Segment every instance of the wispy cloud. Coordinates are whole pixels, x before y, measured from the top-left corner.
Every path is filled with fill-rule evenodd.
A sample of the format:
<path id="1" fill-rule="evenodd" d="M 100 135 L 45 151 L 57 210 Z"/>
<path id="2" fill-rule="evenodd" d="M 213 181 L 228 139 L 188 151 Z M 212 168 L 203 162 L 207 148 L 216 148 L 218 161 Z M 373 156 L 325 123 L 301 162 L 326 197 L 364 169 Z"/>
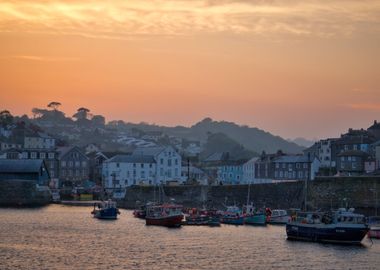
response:
<path id="1" fill-rule="evenodd" d="M 31 55 L 14 55 L 10 56 L 2 57 L 2 59 L 16 59 L 30 61 L 51 62 L 55 62 L 78 61 L 80 60 L 80 58 L 70 57 L 50 57 Z"/>
<path id="2" fill-rule="evenodd" d="M 321 38 L 340 36 L 350 36 L 362 27 L 369 31 L 379 31 L 378 26 L 380 22 L 380 1 L 374 0 L 365 0 L 357 1 L 351 0 L 311 1 L 289 0 L 282 1 L 276 0 L 269 1 L 257 0 L 248 1 L 210 0 L 163 0 L 151 1 L 145 0 L 125 1 L 121 0 L 109 1 L 97 0 L 87 1 L 83 0 L 63 1 L 5 1 L 0 2 L 0 32 L 11 32 L 16 31 L 39 32 L 55 34 L 71 34 L 89 37 L 110 38 L 127 38 L 148 35 L 185 35 L 219 33 L 258 35 L 269 37 L 285 35 L 286 36 L 302 37 L 315 36 Z"/>
<path id="3" fill-rule="evenodd" d="M 380 103 L 355 103 L 353 104 L 349 104 L 348 107 L 352 109 L 360 110 L 373 111 L 377 112 L 380 111 Z"/>

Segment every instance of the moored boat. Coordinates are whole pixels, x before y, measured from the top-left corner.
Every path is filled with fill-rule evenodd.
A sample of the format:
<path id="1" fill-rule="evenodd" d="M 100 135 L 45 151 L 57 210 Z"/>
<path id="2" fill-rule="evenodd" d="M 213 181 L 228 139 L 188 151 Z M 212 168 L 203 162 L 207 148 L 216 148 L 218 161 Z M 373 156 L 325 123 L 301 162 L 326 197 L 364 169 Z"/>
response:
<path id="1" fill-rule="evenodd" d="M 220 221 L 221 223 L 225 224 L 240 225 L 244 225 L 244 216 L 242 212 L 239 207 L 235 206 L 228 206 L 226 211 L 222 213 L 222 215 Z"/>
<path id="2" fill-rule="evenodd" d="M 266 221 L 266 215 L 263 211 L 259 210 L 255 210 L 257 209 L 251 204 L 250 205 L 246 205 L 244 208 L 244 223 L 248 225 L 258 225 L 265 226 L 267 222 Z"/>
<path id="3" fill-rule="evenodd" d="M 181 205 L 171 204 L 163 204 L 159 205 L 151 205 L 147 207 L 146 215 L 145 219 L 146 221 L 146 225 L 153 225 L 171 227 L 180 227 L 182 223 L 183 216 L 182 211 L 182 207 Z"/>
<path id="4" fill-rule="evenodd" d="M 303 213 L 298 213 L 296 219 L 286 224 L 286 230 L 288 239 L 293 240 L 297 240 L 332 243 L 347 244 L 360 244 L 363 239 L 366 235 L 368 231 L 368 226 L 365 222 L 365 216 L 353 213 L 353 209 L 348 210 L 344 209 L 339 209 L 338 211 L 325 213 L 319 212 L 313 213 L 309 212 Z"/>
<path id="5" fill-rule="evenodd" d="M 291 219 L 291 218 L 288 214 L 286 210 L 278 209 L 274 209 L 276 210 L 271 210 L 270 213 L 269 219 L 268 223 L 273 224 L 284 224 L 288 223 Z"/>
<path id="6" fill-rule="evenodd" d="M 103 201 L 99 203 L 96 203 L 95 202 L 93 211 L 91 212 L 93 215 L 93 217 L 100 219 L 117 219 L 117 215 L 121 214 L 120 213 L 120 212 L 116 206 L 116 202 L 115 202 L 111 200 L 106 200 L 108 201 Z"/>
<path id="7" fill-rule="evenodd" d="M 369 229 L 368 236 L 369 238 L 373 238 L 380 239 L 380 216 L 370 216 L 368 220 Z"/>
<path id="8" fill-rule="evenodd" d="M 204 209 L 200 210 L 196 208 L 192 208 L 191 210 L 190 208 L 187 214 L 185 214 L 185 219 L 184 224 L 187 225 L 196 225 L 201 226 L 199 225 L 216 226 L 220 226 L 220 220 L 218 216 L 216 215 L 215 211 L 210 210 L 210 211 Z"/>

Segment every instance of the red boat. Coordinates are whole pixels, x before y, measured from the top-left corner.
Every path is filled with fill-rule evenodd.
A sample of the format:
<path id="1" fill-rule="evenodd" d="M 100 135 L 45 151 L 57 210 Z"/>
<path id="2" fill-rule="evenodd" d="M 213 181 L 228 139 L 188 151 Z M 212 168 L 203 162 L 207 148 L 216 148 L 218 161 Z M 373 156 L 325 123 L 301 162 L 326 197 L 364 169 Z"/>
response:
<path id="1" fill-rule="evenodd" d="M 164 204 L 160 205 L 155 205 L 147 207 L 146 218 L 145 216 L 146 221 L 146 225 L 153 225 L 171 227 L 180 227 L 182 223 L 183 216 L 182 211 L 182 207 L 181 205 L 169 204 Z"/>

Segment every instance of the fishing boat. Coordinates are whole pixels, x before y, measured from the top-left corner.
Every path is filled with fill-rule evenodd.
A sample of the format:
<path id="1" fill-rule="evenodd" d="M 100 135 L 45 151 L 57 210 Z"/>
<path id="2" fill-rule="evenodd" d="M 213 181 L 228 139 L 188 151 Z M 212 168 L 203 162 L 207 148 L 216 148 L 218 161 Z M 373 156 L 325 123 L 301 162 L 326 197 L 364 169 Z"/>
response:
<path id="1" fill-rule="evenodd" d="M 284 224 L 288 223 L 291 219 L 286 210 L 279 209 L 275 209 L 270 211 L 270 215 L 268 219 L 268 223 L 273 224 Z"/>
<path id="2" fill-rule="evenodd" d="M 296 218 L 287 224 L 286 227 L 287 238 L 291 240 L 298 240 L 320 242 L 346 244 L 360 244 L 363 239 L 366 235 L 369 229 L 367 224 L 365 222 L 365 217 L 362 215 L 354 213 L 354 209 L 347 210 L 342 208 L 337 211 L 324 213 L 320 212 L 310 212 L 298 213 Z"/>
<path id="3" fill-rule="evenodd" d="M 373 238 L 380 239 L 380 216 L 370 216 L 368 220 L 369 229 L 368 236 L 369 238 Z"/>
<path id="4" fill-rule="evenodd" d="M 216 211 L 203 209 L 192 208 L 191 210 L 190 208 L 187 214 L 185 214 L 185 218 L 184 225 L 195 225 L 220 226 L 220 221 L 219 216 L 216 215 Z"/>
<path id="5" fill-rule="evenodd" d="M 182 211 L 182 206 L 174 204 L 162 204 L 158 205 L 151 205 L 147 206 L 146 217 L 145 216 L 146 225 L 153 225 L 171 227 L 180 227 L 182 223 L 183 216 Z"/>
<path id="6" fill-rule="evenodd" d="M 94 217 L 100 219 L 117 219 L 117 215 L 121 214 L 120 213 L 120 212 L 116 206 L 116 202 L 115 202 L 111 200 L 106 200 L 108 201 L 103 201 L 99 203 L 96 203 L 95 202 L 93 211 L 91 212 L 93 216 Z"/>
<path id="7" fill-rule="evenodd" d="M 244 225 L 244 216 L 240 208 L 236 206 L 228 206 L 226 211 L 223 212 L 221 216 L 220 222 L 224 224 L 240 225 Z"/>
<path id="8" fill-rule="evenodd" d="M 133 216 L 136 218 L 145 219 L 146 215 L 146 205 L 144 205 L 139 208 L 134 210 L 133 212 Z"/>
<path id="9" fill-rule="evenodd" d="M 244 213 L 244 223 L 248 225 L 259 225 L 264 226 L 267 224 L 266 219 L 266 215 L 263 211 L 257 210 L 256 209 L 252 204 L 245 206 L 243 211 Z"/>

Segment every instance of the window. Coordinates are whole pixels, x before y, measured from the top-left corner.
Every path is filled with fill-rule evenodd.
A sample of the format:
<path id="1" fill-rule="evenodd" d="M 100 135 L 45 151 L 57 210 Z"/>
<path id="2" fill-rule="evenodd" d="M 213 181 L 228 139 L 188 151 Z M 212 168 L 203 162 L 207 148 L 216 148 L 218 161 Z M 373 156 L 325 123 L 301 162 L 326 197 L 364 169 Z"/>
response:
<path id="1" fill-rule="evenodd" d="M 163 168 L 160 168 L 160 176 L 164 176 Z"/>
<path id="2" fill-rule="evenodd" d="M 300 167 L 300 163 L 296 163 L 296 168 L 299 169 Z"/>
<path id="3" fill-rule="evenodd" d="M 66 167 L 66 161 L 61 161 L 61 165 L 62 167 Z"/>
<path id="4" fill-rule="evenodd" d="M 357 145 L 353 145 L 353 150 L 358 150 L 358 149 Z"/>
<path id="5" fill-rule="evenodd" d="M 284 176 L 285 174 L 285 178 L 288 178 L 288 172 L 286 170 Z"/>
<path id="6" fill-rule="evenodd" d="M 61 176 L 64 177 L 66 176 L 66 171 L 64 170 L 61 171 Z"/>
<path id="7" fill-rule="evenodd" d="M 344 149 L 346 152 L 349 148 L 348 145 L 344 145 Z"/>
<path id="8" fill-rule="evenodd" d="M 300 171 L 298 173 L 298 178 L 303 178 L 303 173 L 304 172 Z"/>
<path id="9" fill-rule="evenodd" d="M 80 171 L 79 170 L 75 170 L 75 174 L 77 177 L 80 176 Z"/>
<path id="10" fill-rule="evenodd" d="M 73 161 L 69 161 L 68 164 L 69 167 L 73 167 Z"/>
<path id="11" fill-rule="evenodd" d="M 283 171 L 280 171 L 279 173 L 279 177 L 282 178 L 283 178 Z"/>
<path id="12" fill-rule="evenodd" d="M 168 176 L 169 178 L 172 177 L 172 171 L 170 170 L 168 170 Z"/>
<path id="13" fill-rule="evenodd" d="M 353 162 L 356 162 L 356 157 L 354 156 L 352 156 L 351 159 Z"/>
<path id="14" fill-rule="evenodd" d="M 351 156 L 348 156 L 347 159 L 349 161 L 351 161 Z"/>
<path id="15" fill-rule="evenodd" d="M 144 164 L 142 162 L 140 166 L 142 167 L 140 168 L 144 168 Z"/>
<path id="16" fill-rule="evenodd" d="M 275 174 L 275 178 L 278 178 L 278 171 L 276 169 Z"/>
<path id="17" fill-rule="evenodd" d="M 286 168 L 286 164 L 284 163 L 282 163 L 282 168 L 285 169 Z"/>
<path id="18" fill-rule="evenodd" d="M 73 176 L 73 170 L 69 170 L 68 172 L 68 176 L 71 177 Z"/>
<path id="19" fill-rule="evenodd" d="M 120 164 L 118 163 L 116 163 L 116 167 L 119 168 L 120 166 Z"/>
<path id="20" fill-rule="evenodd" d="M 277 170 L 279 167 L 279 163 L 275 163 L 277 164 L 275 166 Z"/>
<path id="21" fill-rule="evenodd" d="M 152 164 L 150 162 L 149 167 L 150 168 L 152 168 Z"/>
<path id="22" fill-rule="evenodd" d="M 82 176 L 85 177 L 87 176 L 87 172 L 84 168 L 82 171 Z"/>
<path id="23" fill-rule="evenodd" d="M 175 165 L 178 165 L 178 159 L 175 159 Z"/>
<path id="24" fill-rule="evenodd" d="M 52 169 L 54 169 L 54 162 L 50 162 L 49 167 Z"/>
<path id="25" fill-rule="evenodd" d="M 304 163 L 303 166 L 304 169 L 307 169 L 308 168 L 308 164 L 306 163 Z"/>
<path id="26" fill-rule="evenodd" d="M 40 159 L 45 159 L 46 157 L 46 153 L 42 152 L 40 154 Z"/>
<path id="27" fill-rule="evenodd" d="M 173 160 L 169 159 L 166 161 L 168 162 L 168 166 L 172 166 L 172 161 Z"/>
<path id="28" fill-rule="evenodd" d="M 50 152 L 49 154 L 48 152 L 48 158 L 50 159 L 54 159 L 54 153 Z"/>
<path id="29" fill-rule="evenodd" d="M 141 178 L 145 178 L 145 171 L 141 171 Z"/>
<path id="30" fill-rule="evenodd" d="M 344 162 L 345 160 L 344 156 L 341 157 L 341 162 Z"/>
<path id="31" fill-rule="evenodd" d="M 134 162 L 133 164 L 133 168 L 136 168 L 136 164 Z"/>
<path id="32" fill-rule="evenodd" d="M 50 177 L 53 178 L 55 177 L 54 172 L 55 171 L 50 171 Z"/>
<path id="33" fill-rule="evenodd" d="M 86 161 L 82 161 L 82 167 L 86 167 L 87 166 L 87 162 Z"/>
<path id="34" fill-rule="evenodd" d="M 175 177 L 178 177 L 178 168 L 175 168 Z"/>
<path id="35" fill-rule="evenodd" d="M 31 152 L 30 157 L 31 155 L 31 159 L 36 159 L 37 157 L 37 153 L 35 152 Z"/>
<path id="36" fill-rule="evenodd" d="M 160 164 L 163 165 L 164 161 L 162 157 L 160 160 Z"/>
<path id="37" fill-rule="evenodd" d="M 75 167 L 80 167 L 80 161 L 75 161 Z"/>

